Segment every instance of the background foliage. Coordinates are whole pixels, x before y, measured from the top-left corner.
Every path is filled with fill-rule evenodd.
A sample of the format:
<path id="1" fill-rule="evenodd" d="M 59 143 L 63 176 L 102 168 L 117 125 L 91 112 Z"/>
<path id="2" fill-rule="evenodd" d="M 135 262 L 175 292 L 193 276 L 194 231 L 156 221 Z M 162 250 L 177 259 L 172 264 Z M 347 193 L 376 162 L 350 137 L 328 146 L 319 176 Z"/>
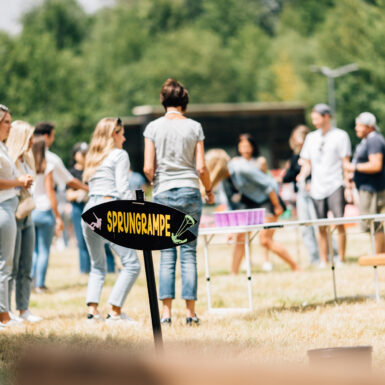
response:
<path id="1" fill-rule="evenodd" d="M 77 140 L 88 140 L 96 122 L 103 116 L 129 116 L 134 106 L 142 104 L 157 104 L 160 86 L 167 77 L 174 77 L 182 81 L 189 89 L 192 103 L 263 101 L 304 101 L 309 107 L 316 102 L 327 101 L 327 83 L 324 77 L 309 70 L 310 65 L 337 67 L 355 61 L 361 70 L 336 80 L 337 116 L 339 126 L 349 131 L 354 142 L 354 118 L 361 111 L 368 110 L 376 114 L 381 125 L 385 126 L 385 47 L 382 40 L 385 35 L 385 0 L 148 0 L 118 0 L 115 7 L 100 10 L 92 15 L 87 15 L 75 0 L 45 0 L 42 4 L 28 11 L 22 18 L 23 31 L 15 36 L 0 33 L 0 102 L 11 107 L 14 119 L 25 119 L 34 124 L 41 120 L 54 121 L 57 125 L 56 151 L 67 159 L 71 147 Z"/>

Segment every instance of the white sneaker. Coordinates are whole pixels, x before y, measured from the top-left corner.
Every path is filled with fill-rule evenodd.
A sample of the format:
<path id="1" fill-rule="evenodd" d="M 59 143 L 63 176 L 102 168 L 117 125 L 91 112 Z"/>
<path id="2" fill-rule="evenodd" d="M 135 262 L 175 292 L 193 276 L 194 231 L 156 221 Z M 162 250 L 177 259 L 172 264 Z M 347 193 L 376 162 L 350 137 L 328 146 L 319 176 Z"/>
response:
<path id="1" fill-rule="evenodd" d="M 24 321 L 24 319 L 17 315 L 11 312 L 7 313 L 9 314 L 10 319 L 18 323 L 23 323 Z"/>
<path id="2" fill-rule="evenodd" d="M 267 261 L 265 261 L 262 265 L 262 270 L 266 272 L 271 272 L 273 270 L 273 266 L 271 262 Z"/>
<path id="3" fill-rule="evenodd" d="M 23 322 L 13 320 L 12 318 L 11 320 L 5 323 L 2 323 L 3 326 L 2 327 L 8 328 L 12 327 L 16 327 L 21 326 Z"/>
<path id="4" fill-rule="evenodd" d="M 325 269 L 327 266 L 325 262 L 324 261 L 320 261 L 317 267 L 320 269 Z"/>
<path id="5" fill-rule="evenodd" d="M 344 266 L 344 261 L 343 263 L 340 259 L 336 259 L 338 260 L 335 260 L 335 267 L 339 267 L 340 268 Z"/>
<path id="6" fill-rule="evenodd" d="M 105 321 L 103 317 L 99 314 L 94 315 L 89 313 L 87 316 L 87 322 L 94 323 L 103 323 Z"/>
<path id="7" fill-rule="evenodd" d="M 115 316 L 108 314 L 106 319 L 106 323 L 109 324 L 123 324 L 135 326 L 133 325 L 139 325 L 139 323 L 126 315 L 126 314 L 122 312 L 120 315 L 116 316 Z"/>
<path id="8" fill-rule="evenodd" d="M 22 314 L 21 314 L 19 318 L 21 318 L 21 319 L 31 323 L 36 323 L 41 321 L 44 319 L 41 317 L 33 314 L 28 310 L 27 310 Z"/>

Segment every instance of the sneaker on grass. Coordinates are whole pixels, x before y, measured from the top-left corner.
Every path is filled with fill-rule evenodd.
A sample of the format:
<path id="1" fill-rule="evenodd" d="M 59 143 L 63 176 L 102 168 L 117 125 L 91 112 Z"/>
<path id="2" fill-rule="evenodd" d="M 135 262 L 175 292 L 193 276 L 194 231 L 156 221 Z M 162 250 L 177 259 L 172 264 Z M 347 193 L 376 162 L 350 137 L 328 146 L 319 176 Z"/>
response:
<path id="1" fill-rule="evenodd" d="M 266 272 L 271 272 L 273 270 L 273 266 L 271 262 L 269 261 L 265 261 L 262 265 L 262 270 Z"/>
<path id="2" fill-rule="evenodd" d="M 18 327 L 23 325 L 23 322 L 18 321 L 11 319 L 11 320 L 5 323 L 2 323 L 2 327 L 7 328 L 9 328 Z"/>
<path id="3" fill-rule="evenodd" d="M 135 326 L 133 325 L 139 325 L 139 323 L 126 315 L 126 314 L 122 312 L 121 314 L 116 316 L 108 314 L 106 319 L 106 323 L 109 324 L 123 324 Z"/>
<path id="4" fill-rule="evenodd" d="M 19 318 L 30 323 L 36 323 L 41 321 L 44 319 L 41 317 L 33 314 L 28 310 L 25 311 L 25 312 L 21 314 Z"/>
<path id="5" fill-rule="evenodd" d="M 87 321 L 91 323 L 102 323 L 104 322 L 104 318 L 99 314 L 94 315 L 89 313 L 87 316 Z"/>
<path id="6" fill-rule="evenodd" d="M 24 321 L 25 320 L 21 317 L 11 312 L 9 312 L 9 315 L 10 319 L 14 321 L 19 323 L 23 323 Z"/>

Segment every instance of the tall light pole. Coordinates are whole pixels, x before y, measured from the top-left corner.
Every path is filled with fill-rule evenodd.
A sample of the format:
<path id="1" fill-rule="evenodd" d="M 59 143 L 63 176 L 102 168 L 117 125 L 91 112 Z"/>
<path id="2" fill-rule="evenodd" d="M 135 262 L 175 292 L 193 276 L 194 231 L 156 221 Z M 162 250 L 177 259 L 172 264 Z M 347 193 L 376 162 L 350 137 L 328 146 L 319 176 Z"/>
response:
<path id="1" fill-rule="evenodd" d="M 335 88 L 335 78 L 342 76 L 351 72 L 357 71 L 359 68 L 355 62 L 350 64 L 346 65 L 333 69 L 325 66 L 321 66 L 311 65 L 310 70 L 314 72 L 318 72 L 322 74 L 327 77 L 328 81 L 328 102 L 331 108 L 333 115 L 333 121 L 335 125 L 337 124 L 336 117 L 336 111 Z"/>

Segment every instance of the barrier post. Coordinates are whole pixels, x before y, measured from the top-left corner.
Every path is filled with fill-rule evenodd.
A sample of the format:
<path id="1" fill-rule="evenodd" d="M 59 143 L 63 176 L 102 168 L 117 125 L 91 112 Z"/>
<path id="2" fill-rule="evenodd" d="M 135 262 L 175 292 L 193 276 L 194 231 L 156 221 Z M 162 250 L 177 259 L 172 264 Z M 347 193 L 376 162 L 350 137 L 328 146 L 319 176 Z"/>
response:
<path id="1" fill-rule="evenodd" d="M 375 236 L 375 232 L 374 221 L 372 220 L 370 220 L 370 227 L 371 243 L 371 247 L 372 255 L 375 255 L 376 253 Z M 380 300 L 379 288 L 378 275 L 377 266 L 374 266 L 375 284 L 375 293 L 376 301 L 379 302 Z"/>
<path id="2" fill-rule="evenodd" d="M 252 285 L 251 278 L 252 280 L 251 273 L 251 263 L 250 248 L 250 244 L 249 233 L 245 231 L 245 246 L 246 266 L 248 284 L 248 288 L 249 306 L 249 310 L 251 311 L 253 310 L 252 289 Z"/>
<path id="3" fill-rule="evenodd" d="M 332 241 L 332 231 L 329 224 L 329 226 L 327 226 L 327 230 L 328 248 L 328 253 L 330 257 L 331 261 L 331 265 L 332 275 L 333 284 L 334 296 L 336 302 L 337 300 L 336 281 L 335 272 L 335 268 L 334 257 Z"/>
<path id="4" fill-rule="evenodd" d="M 203 247 L 205 263 L 206 285 L 208 301 L 208 309 L 210 312 L 212 307 L 211 294 L 211 287 L 210 283 L 211 279 L 210 274 L 210 269 L 208 251 L 208 243 L 207 236 L 204 236 L 204 247 Z"/>
<path id="5" fill-rule="evenodd" d="M 159 309 L 157 295 L 156 285 L 153 262 L 151 250 L 143 250 L 146 278 L 149 300 L 151 317 L 154 339 L 155 347 L 158 352 L 161 353 L 163 352 L 163 343 L 161 326 L 159 313 Z M 136 190 L 136 197 L 137 201 L 144 201 L 144 194 L 143 190 Z"/>

